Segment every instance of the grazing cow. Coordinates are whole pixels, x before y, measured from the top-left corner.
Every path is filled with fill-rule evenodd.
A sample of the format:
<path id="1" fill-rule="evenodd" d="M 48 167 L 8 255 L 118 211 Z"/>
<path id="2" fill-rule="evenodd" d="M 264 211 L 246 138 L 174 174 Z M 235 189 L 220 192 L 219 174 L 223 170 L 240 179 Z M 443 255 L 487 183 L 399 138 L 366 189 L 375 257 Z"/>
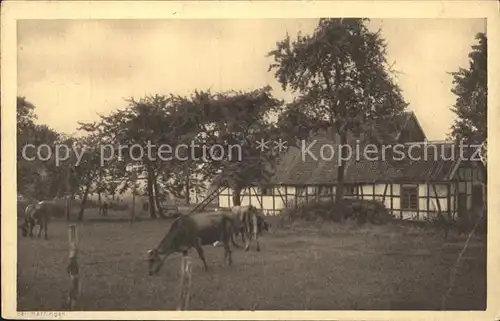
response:
<path id="1" fill-rule="evenodd" d="M 48 225 L 50 221 L 51 213 L 51 204 L 46 201 L 42 201 L 35 204 L 31 204 L 26 207 L 25 214 L 24 222 L 21 227 L 23 236 L 27 236 L 28 232 L 30 237 L 34 236 L 33 235 L 33 229 L 35 226 L 39 226 L 38 235 L 40 239 L 42 230 L 44 230 L 45 239 L 48 239 Z"/>
<path id="2" fill-rule="evenodd" d="M 29 234 L 32 236 L 33 222 L 34 224 L 33 219 L 30 215 L 34 208 L 35 204 L 28 204 L 24 210 L 23 216 L 23 220 L 19 227 L 22 233 L 22 236 L 25 237 Z"/>
<path id="3" fill-rule="evenodd" d="M 245 206 L 235 206 L 231 208 L 231 213 L 236 223 L 236 227 L 235 234 L 241 234 L 242 240 L 245 244 L 245 236 L 247 239 L 245 248 L 245 252 L 249 250 L 252 238 L 255 238 L 257 251 L 260 251 L 260 247 L 258 239 L 258 235 L 264 230 L 268 231 L 269 227 L 263 216 L 257 208 L 252 205 Z"/>
<path id="4" fill-rule="evenodd" d="M 228 215 L 224 213 L 215 213 L 211 212 L 191 215 L 182 215 L 174 220 L 167 234 L 162 240 L 157 247 L 148 251 L 149 275 L 156 275 L 159 271 L 167 257 L 171 254 L 177 252 L 182 253 L 185 257 L 188 253 L 188 250 L 194 247 L 203 263 L 206 272 L 208 269 L 202 246 L 212 244 L 218 241 L 224 243 L 225 255 L 224 260 L 228 259 L 229 266 L 232 264 L 231 251 L 229 244 L 230 240 L 235 247 L 239 247 L 234 241 L 233 237 L 234 231 L 234 220 Z"/>

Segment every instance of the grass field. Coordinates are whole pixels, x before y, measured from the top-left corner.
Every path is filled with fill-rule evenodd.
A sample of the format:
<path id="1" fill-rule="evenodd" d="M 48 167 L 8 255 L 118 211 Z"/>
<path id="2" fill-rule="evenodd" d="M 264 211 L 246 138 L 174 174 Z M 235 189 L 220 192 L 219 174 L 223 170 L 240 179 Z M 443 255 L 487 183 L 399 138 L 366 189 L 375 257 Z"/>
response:
<path id="1" fill-rule="evenodd" d="M 205 251 L 210 270 L 205 273 L 194 249 L 189 253 L 194 259 L 190 308 L 196 310 L 206 309 L 217 310 L 261 309 L 266 310 L 293 309 L 339 310 L 363 309 L 428 310 L 441 308 L 441 300 L 449 284 L 449 275 L 466 238 L 450 235 L 448 241 L 444 241 L 441 233 L 394 225 L 381 226 L 353 227 L 330 224 L 294 223 L 261 235 L 261 252 L 234 249 L 233 254 L 233 266 L 224 265 L 224 249 L 205 246 Z M 180 254 L 173 255 L 166 263 L 158 276 L 150 277 L 147 272 L 146 251 L 157 244 L 167 231 L 170 220 L 143 221 L 131 225 L 127 222 L 86 222 L 79 224 L 80 252 L 79 260 L 83 285 L 80 310 L 175 310 L 178 296 L 180 267 Z M 67 222 L 54 220 L 49 228 L 49 241 L 18 237 L 18 310 L 62 310 L 69 284 L 66 268 L 68 259 Z M 447 309 L 460 310 L 484 310 L 486 305 L 486 246 L 483 238 L 473 238 L 460 263 L 454 285 L 447 301 Z"/>

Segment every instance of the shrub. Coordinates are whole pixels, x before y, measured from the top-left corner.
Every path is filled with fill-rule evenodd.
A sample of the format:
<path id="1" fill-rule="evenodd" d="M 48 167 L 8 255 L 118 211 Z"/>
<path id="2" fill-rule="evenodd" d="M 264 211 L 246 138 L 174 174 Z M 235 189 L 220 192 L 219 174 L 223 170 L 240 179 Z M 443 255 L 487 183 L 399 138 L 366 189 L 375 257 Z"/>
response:
<path id="1" fill-rule="evenodd" d="M 472 208 L 462 213 L 455 218 L 448 217 L 448 214 L 438 214 L 432 217 L 428 222 L 430 226 L 439 229 L 443 229 L 445 233 L 445 239 L 451 229 L 459 234 L 469 234 L 476 225 L 475 233 L 480 234 L 485 234 L 487 227 L 487 216 L 485 212 L 481 219 L 481 214 L 482 208 Z"/>
<path id="2" fill-rule="evenodd" d="M 485 211 L 485 213 L 482 212 L 486 210 L 482 208 L 471 208 L 462 215 L 458 217 L 456 222 L 457 228 L 460 233 L 469 233 L 476 226 L 475 232 L 479 234 L 486 234 L 487 224 L 487 216 Z"/>
<path id="3" fill-rule="evenodd" d="M 122 211 L 127 210 L 129 209 L 129 205 L 126 203 L 120 203 L 120 204 L 112 202 L 113 203 L 109 203 L 109 207 L 107 207 L 111 210 Z"/>
<path id="4" fill-rule="evenodd" d="M 339 207 L 339 211 L 343 211 L 345 218 L 349 219 L 353 219 L 362 224 L 368 222 L 372 224 L 384 224 L 388 222 L 394 218 L 389 212 L 385 206 L 381 202 L 374 200 L 345 199 L 341 202 L 341 206 Z"/>
<path id="5" fill-rule="evenodd" d="M 287 215 L 292 219 L 300 219 L 308 221 L 319 220 L 324 220 L 340 222 L 342 213 L 345 219 L 356 221 L 360 226 L 368 222 L 374 224 L 384 224 L 391 220 L 392 216 L 383 204 L 377 201 L 371 200 L 345 199 L 338 203 L 331 201 L 315 201 L 302 204 L 298 209 L 287 209 L 283 211 L 283 215 Z"/>

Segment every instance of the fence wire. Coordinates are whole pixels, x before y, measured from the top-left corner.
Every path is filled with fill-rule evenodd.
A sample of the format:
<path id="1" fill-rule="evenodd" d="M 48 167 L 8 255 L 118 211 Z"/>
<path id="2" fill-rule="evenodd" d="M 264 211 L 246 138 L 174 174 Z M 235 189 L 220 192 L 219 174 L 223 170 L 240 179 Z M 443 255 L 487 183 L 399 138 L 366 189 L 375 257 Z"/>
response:
<path id="1" fill-rule="evenodd" d="M 441 310 L 445 310 L 448 297 L 449 297 L 455 285 L 456 278 L 461 260 L 468 247 L 469 243 L 479 224 L 483 218 L 487 210 L 483 209 L 480 216 L 476 221 L 471 231 L 470 231 L 462 249 L 460 252 L 454 265 L 450 272 L 450 275 L 448 287 L 442 298 Z"/>

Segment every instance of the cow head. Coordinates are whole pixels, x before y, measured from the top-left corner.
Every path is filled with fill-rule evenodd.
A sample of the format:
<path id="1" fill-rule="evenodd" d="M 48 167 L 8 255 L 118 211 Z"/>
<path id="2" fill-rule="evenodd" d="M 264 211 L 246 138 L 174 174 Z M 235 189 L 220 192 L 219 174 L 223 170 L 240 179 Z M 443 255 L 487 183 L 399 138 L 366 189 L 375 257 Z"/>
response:
<path id="1" fill-rule="evenodd" d="M 22 236 L 25 237 L 28 235 L 28 227 L 26 223 L 27 222 L 23 222 L 19 227 L 19 228 L 21 231 Z"/>
<path id="2" fill-rule="evenodd" d="M 165 254 L 161 253 L 156 249 L 150 249 L 152 250 L 148 250 L 148 262 L 149 274 L 150 276 L 155 275 L 157 275 L 162 266 L 166 256 Z"/>
<path id="3" fill-rule="evenodd" d="M 26 217 L 23 222 L 19 227 L 21 230 L 22 236 L 25 237 L 29 234 L 32 235 L 32 233 L 33 229 L 36 224 L 35 220 L 31 217 Z"/>
<path id="4" fill-rule="evenodd" d="M 257 207 L 252 206 L 251 210 L 253 210 L 257 218 L 258 230 L 260 232 L 265 231 L 269 231 L 269 224 L 265 219 L 265 215 L 263 211 L 256 208 Z"/>

